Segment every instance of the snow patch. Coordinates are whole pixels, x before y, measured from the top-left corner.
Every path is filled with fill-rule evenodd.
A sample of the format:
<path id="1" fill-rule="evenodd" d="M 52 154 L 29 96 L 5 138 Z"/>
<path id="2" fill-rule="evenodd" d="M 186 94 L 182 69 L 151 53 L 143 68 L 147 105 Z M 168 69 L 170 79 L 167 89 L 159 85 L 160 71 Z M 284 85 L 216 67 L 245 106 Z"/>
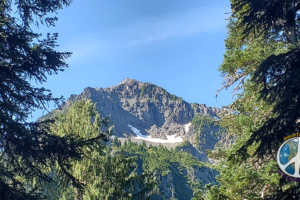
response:
<path id="1" fill-rule="evenodd" d="M 189 128 L 191 124 L 191 122 L 185 125 L 183 125 L 186 133 L 189 131 Z"/>
<path id="2" fill-rule="evenodd" d="M 183 138 L 179 136 L 177 137 L 176 137 L 177 135 L 166 136 L 167 138 L 167 140 L 165 140 L 158 138 L 153 138 L 150 136 L 143 135 L 138 129 L 129 124 L 128 123 L 128 127 L 131 128 L 131 129 L 137 136 L 133 138 L 138 139 L 142 139 L 150 142 L 159 143 L 178 143 L 183 142 Z"/>

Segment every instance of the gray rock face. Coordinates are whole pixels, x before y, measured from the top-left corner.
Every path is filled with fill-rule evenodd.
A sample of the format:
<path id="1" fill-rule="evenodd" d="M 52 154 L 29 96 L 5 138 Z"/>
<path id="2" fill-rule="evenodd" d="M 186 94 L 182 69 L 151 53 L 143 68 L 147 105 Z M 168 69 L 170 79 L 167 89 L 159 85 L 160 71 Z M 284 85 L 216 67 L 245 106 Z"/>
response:
<path id="1" fill-rule="evenodd" d="M 207 160 L 207 155 L 204 153 L 200 153 L 194 146 L 190 144 L 190 145 L 178 148 L 178 150 L 179 150 L 192 154 L 194 157 L 203 162 L 206 162 Z"/>
<path id="2" fill-rule="evenodd" d="M 123 143 L 131 136 L 136 136 L 134 132 L 128 127 L 129 124 L 138 129 L 142 134 L 157 138 L 164 140 L 170 135 L 178 135 L 192 144 L 176 148 L 179 150 L 187 152 L 193 155 L 199 160 L 205 162 L 207 161 L 207 156 L 206 149 L 213 149 L 220 139 L 216 134 L 220 129 L 210 124 L 203 126 L 200 132 L 196 126 L 192 124 L 187 132 L 184 126 L 192 121 L 195 116 L 200 117 L 204 115 L 211 117 L 220 117 L 222 110 L 218 108 L 208 107 L 204 104 L 188 103 L 181 98 L 171 94 L 162 88 L 150 83 L 144 83 L 131 79 L 126 79 L 117 85 L 109 88 L 93 88 L 87 87 L 80 95 L 71 95 L 61 108 L 67 108 L 74 100 L 86 100 L 90 99 L 97 104 L 97 109 L 102 117 L 110 117 L 111 125 L 114 125 L 114 135 L 118 136 L 119 140 Z M 159 177 L 161 182 L 160 188 L 167 199 L 177 198 L 183 200 L 192 198 L 193 192 L 191 187 L 186 183 L 189 181 L 201 180 L 202 186 L 209 183 L 218 184 L 215 178 L 217 172 L 207 167 L 200 167 L 194 166 L 189 168 L 179 169 L 174 162 L 167 175 Z M 138 167 L 136 172 L 139 174 L 143 173 L 142 160 L 137 160 Z M 175 148 L 179 143 L 161 143 L 168 148 Z M 146 141 L 146 145 L 159 146 L 160 143 L 155 143 Z M 135 142 L 141 143 L 143 140 L 136 138 L 130 139 Z M 159 195 L 155 195 L 150 199 L 163 199 Z M 195 144 L 196 133 L 200 142 Z"/>
<path id="3" fill-rule="evenodd" d="M 192 199 L 193 195 L 193 191 L 190 185 L 186 184 L 189 180 L 193 182 L 196 180 L 201 180 L 201 184 L 204 186 L 206 184 L 212 183 L 212 185 L 216 185 L 217 183 L 215 177 L 218 173 L 218 172 L 214 170 L 207 167 L 202 167 L 200 168 L 196 166 L 188 168 L 188 169 L 179 170 L 175 163 L 173 166 L 172 164 L 170 171 L 167 175 L 160 178 L 161 182 L 160 188 L 162 192 L 163 192 L 166 199 L 176 198 L 177 199 L 184 200 L 188 200 Z"/>
<path id="4" fill-rule="evenodd" d="M 206 107 L 205 104 L 191 104 L 176 96 L 172 95 L 162 88 L 150 83 L 144 83 L 131 79 L 126 79 L 117 85 L 109 88 L 85 88 L 83 92 L 79 95 L 71 95 L 69 99 L 66 101 L 64 106 L 68 106 L 72 101 L 82 99 L 91 99 L 92 101 L 97 103 L 97 108 L 102 117 L 107 117 L 111 116 L 112 125 L 114 125 L 114 135 L 121 137 L 127 137 L 135 134 L 133 132 L 127 125 L 129 124 L 138 129 L 145 135 L 150 135 L 154 138 L 166 139 L 166 135 L 172 135 L 176 134 L 180 136 L 187 136 L 183 125 L 187 124 L 192 121 L 193 117 L 196 115 L 207 115 L 213 117 L 218 117 L 222 111 L 220 108 Z"/>
<path id="5" fill-rule="evenodd" d="M 211 183 L 214 185 L 218 184 L 215 178 L 216 175 L 218 175 L 218 173 L 217 171 L 212 169 L 208 167 L 203 167 L 199 168 L 198 166 L 193 166 L 195 167 L 192 167 L 187 170 L 187 173 L 190 177 L 192 182 L 194 182 L 196 180 L 201 180 L 201 184 L 204 185 Z"/>
<path id="6" fill-rule="evenodd" d="M 219 127 L 212 124 L 204 126 L 202 132 L 198 129 L 192 124 L 188 133 L 185 137 L 185 139 L 189 141 L 191 144 L 187 146 L 184 146 L 177 149 L 179 150 L 190 153 L 191 154 L 199 160 L 203 162 L 204 162 L 208 161 L 207 154 L 206 150 L 213 150 L 222 138 L 223 137 L 215 134 L 219 132 Z M 196 139 L 195 137 L 196 133 L 200 135 L 198 144 L 196 144 Z"/>

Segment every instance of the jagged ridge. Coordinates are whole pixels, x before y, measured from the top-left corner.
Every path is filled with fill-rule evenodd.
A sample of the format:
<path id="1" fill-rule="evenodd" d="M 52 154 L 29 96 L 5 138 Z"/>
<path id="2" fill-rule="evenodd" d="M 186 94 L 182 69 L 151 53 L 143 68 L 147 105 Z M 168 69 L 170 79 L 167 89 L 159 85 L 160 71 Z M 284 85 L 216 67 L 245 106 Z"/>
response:
<path id="1" fill-rule="evenodd" d="M 207 115 L 213 117 L 219 117 L 222 110 L 218 108 L 208 107 L 204 104 L 191 104 L 185 101 L 181 98 L 171 94 L 162 88 L 150 83 L 143 83 L 133 79 L 125 79 L 122 82 L 115 86 L 107 88 L 92 88 L 88 87 L 79 95 L 71 95 L 69 99 L 66 102 L 66 106 L 71 102 L 78 99 L 90 99 L 94 102 L 97 102 L 97 108 L 102 116 L 107 116 L 111 115 L 111 122 L 115 125 L 114 134 L 120 137 L 126 137 L 133 134 L 132 130 L 128 127 L 128 123 L 140 130 L 142 134 L 146 135 L 150 134 L 151 136 L 166 139 L 166 135 L 172 135 L 177 134 L 182 137 L 186 134 L 183 125 L 190 123 L 194 116 Z"/>

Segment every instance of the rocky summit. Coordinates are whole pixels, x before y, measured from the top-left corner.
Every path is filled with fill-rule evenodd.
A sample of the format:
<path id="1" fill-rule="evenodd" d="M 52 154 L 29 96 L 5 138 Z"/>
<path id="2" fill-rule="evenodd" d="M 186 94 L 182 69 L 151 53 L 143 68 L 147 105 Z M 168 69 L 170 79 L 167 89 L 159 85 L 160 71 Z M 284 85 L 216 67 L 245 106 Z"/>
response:
<path id="1" fill-rule="evenodd" d="M 161 144 L 170 147 L 174 147 L 186 140 L 194 144 L 181 150 L 191 153 L 202 161 L 206 161 L 205 149 L 213 149 L 215 145 L 219 140 L 217 136 L 210 133 L 215 133 L 219 131 L 218 127 L 211 126 L 207 126 L 202 132 L 198 140 L 202 141 L 202 145 L 195 143 L 196 135 L 199 131 L 192 122 L 195 117 L 206 116 L 212 118 L 219 118 L 222 110 L 214 107 L 208 107 L 204 104 L 188 103 L 181 98 L 171 94 L 161 87 L 154 84 L 140 82 L 134 79 L 130 79 L 126 78 L 117 85 L 107 88 L 95 88 L 87 87 L 80 95 L 71 95 L 63 105 L 63 108 L 69 107 L 70 103 L 76 100 L 89 99 L 97 103 L 97 108 L 102 117 L 110 117 L 110 120 L 114 126 L 114 135 L 120 138 L 126 138 L 130 137 L 135 141 L 145 141 L 149 144 Z M 209 134 L 204 134 L 206 132 Z"/>
<path id="2" fill-rule="evenodd" d="M 102 117 L 109 117 L 112 125 L 114 125 L 113 133 L 123 143 L 122 148 L 131 155 L 136 156 L 136 161 L 138 166 L 137 171 L 139 175 L 146 170 L 157 170 L 157 175 L 159 182 L 159 190 L 163 193 L 164 199 L 160 195 L 151 197 L 151 200 L 170 199 L 174 199 L 187 200 L 192 198 L 194 192 L 198 189 L 190 183 L 199 183 L 203 186 L 210 183 L 213 185 L 218 184 L 215 178 L 218 172 L 212 168 L 207 156 L 207 149 L 212 150 L 225 139 L 226 133 L 219 127 L 215 125 L 216 119 L 220 117 L 222 110 L 218 108 L 208 107 L 204 104 L 188 103 L 181 98 L 171 94 L 161 87 L 155 85 L 150 83 L 143 83 L 136 80 L 127 78 L 117 85 L 107 88 L 95 88 L 87 87 L 80 95 L 71 95 L 62 106 L 62 112 L 71 105 L 71 103 L 77 100 L 91 100 L 96 103 L 97 109 Z M 41 119 L 51 117 L 51 113 Z M 139 147 L 136 143 L 140 143 Z"/>

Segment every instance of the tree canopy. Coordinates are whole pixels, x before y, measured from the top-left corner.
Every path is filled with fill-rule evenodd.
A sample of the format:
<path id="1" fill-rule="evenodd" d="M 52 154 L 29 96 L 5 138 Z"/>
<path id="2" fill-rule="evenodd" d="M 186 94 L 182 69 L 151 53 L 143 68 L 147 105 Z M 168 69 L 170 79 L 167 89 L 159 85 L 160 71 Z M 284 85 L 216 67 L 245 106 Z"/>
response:
<path id="1" fill-rule="evenodd" d="M 84 146 L 82 160 L 72 160 L 68 173 L 72 175 L 84 185 L 84 190 L 81 195 L 79 189 L 69 184 L 64 187 L 58 188 L 59 183 L 64 181 L 59 168 L 53 168 L 55 182 L 43 185 L 45 189 L 43 195 L 50 199 L 76 199 L 80 198 L 85 199 L 146 199 L 153 189 L 156 184 L 153 173 L 143 173 L 138 175 L 136 172 L 137 167 L 134 156 L 127 155 L 119 148 L 121 144 L 116 137 L 114 137 L 113 146 L 107 145 L 103 140 L 93 145 L 88 145 Z M 55 111 L 56 122 L 51 125 L 51 132 L 56 135 L 63 136 L 72 136 L 78 142 L 94 138 L 101 133 L 101 135 L 108 137 L 112 135 L 112 126 L 108 128 L 109 121 L 105 118 L 101 118 L 96 108 L 96 104 L 90 101 L 81 100 L 73 102 L 70 107 L 62 113 Z M 108 129 L 103 132 L 102 129 Z"/>
<path id="2" fill-rule="evenodd" d="M 256 198 L 271 199 L 291 199 L 299 197 L 299 183 L 288 181 L 278 174 L 278 167 L 276 161 L 276 153 L 285 136 L 299 132 L 299 99 L 300 89 L 299 80 L 300 76 L 299 69 L 299 1 L 278 0 L 274 1 L 236 0 L 231 0 L 232 13 L 229 19 L 228 28 L 228 36 L 226 40 L 226 50 L 223 62 L 219 69 L 225 78 L 222 89 L 227 88 L 235 83 L 239 85 L 233 90 L 238 93 L 237 98 L 228 108 L 228 114 L 220 120 L 220 124 L 227 128 L 228 133 L 236 138 L 234 143 L 228 148 L 224 147 L 213 152 L 210 156 L 217 160 L 223 167 L 217 180 L 221 183 L 220 188 L 215 187 L 210 189 L 210 193 L 221 195 L 219 199 L 252 199 Z"/>
<path id="3" fill-rule="evenodd" d="M 82 189 L 82 183 L 68 172 L 71 162 L 77 160 L 81 160 L 84 153 L 85 146 L 92 146 L 108 138 L 99 133 L 90 138 L 82 138 L 78 141 L 74 136 L 66 135 L 62 136 L 50 134 L 50 125 L 55 121 L 51 120 L 40 122 L 27 122 L 28 117 L 35 109 L 44 109 L 48 102 L 53 102 L 58 104 L 64 99 L 53 97 L 52 93 L 43 87 L 32 86 L 31 82 L 44 83 L 47 79 L 47 75 L 52 75 L 64 70 L 68 66 L 64 60 L 72 54 L 69 52 L 59 52 L 55 50 L 58 34 L 47 34 L 46 38 L 41 39 L 41 34 L 35 33 L 31 30 L 31 25 L 45 24 L 53 27 L 57 17 L 47 17 L 47 13 L 52 13 L 66 6 L 70 5 L 71 0 L 58 0 L 54 1 L 36 0 L 15 1 L 9 0 L 4 0 L 0 2 L 0 158 L 0 199 L 34 199 L 38 198 L 41 188 L 42 183 L 52 181 L 48 168 L 58 166 L 62 178 L 66 181 L 65 184 L 72 183 L 80 192 Z M 14 3 L 17 10 L 11 10 Z M 16 12 L 17 17 L 11 13 Z"/>

